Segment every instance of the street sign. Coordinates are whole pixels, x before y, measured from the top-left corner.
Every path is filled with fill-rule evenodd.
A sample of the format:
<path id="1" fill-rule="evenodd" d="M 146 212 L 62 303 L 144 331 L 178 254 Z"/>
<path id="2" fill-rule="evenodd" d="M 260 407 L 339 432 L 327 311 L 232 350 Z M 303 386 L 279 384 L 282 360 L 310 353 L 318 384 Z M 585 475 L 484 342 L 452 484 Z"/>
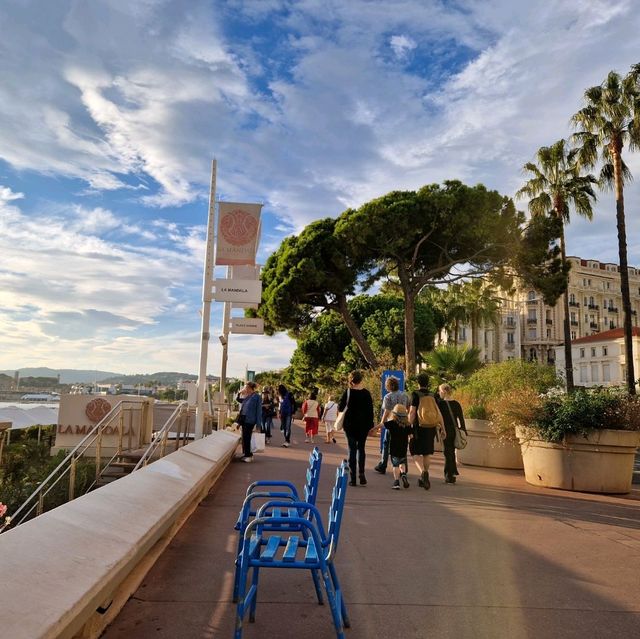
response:
<path id="1" fill-rule="evenodd" d="M 230 325 L 230 332 L 233 334 L 264 334 L 264 320 L 261 318 L 231 318 Z"/>
<path id="2" fill-rule="evenodd" d="M 258 304 L 261 300 L 262 284 L 261 280 L 242 280 L 220 279 L 215 279 L 213 282 L 214 292 L 213 296 L 216 301 L 229 302 L 238 302 Z"/>

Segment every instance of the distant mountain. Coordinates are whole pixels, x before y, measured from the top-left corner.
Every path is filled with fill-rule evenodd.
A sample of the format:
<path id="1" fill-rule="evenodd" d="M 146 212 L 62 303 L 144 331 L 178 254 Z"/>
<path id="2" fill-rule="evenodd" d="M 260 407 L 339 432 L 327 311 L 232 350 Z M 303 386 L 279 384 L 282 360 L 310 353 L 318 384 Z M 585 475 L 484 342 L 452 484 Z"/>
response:
<path id="1" fill-rule="evenodd" d="M 54 369 L 46 367 L 19 368 L 20 377 L 56 377 L 60 374 L 60 382 L 64 384 L 100 382 L 117 384 L 121 383 L 132 384 L 156 381 L 162 384 L 174 384 L 179 380 L 197 379 L 196 375 L 174 372 L 161 372 L 152 374 L 126 375 L 112 372 L 96 370 L 62 369 Z M 13 377 L 15 370 L 1 370 L 0 374 L 5 374 Z"/>
<path id="2" fill-rule="evenodd" d="M 156 383 L 159 385 L 175 385 L 177 382 L 185 380 L 196 380 L 198 376 L 190 374 L 175 372 L 157 372 L 159 373 L 147 374 L 124 375 L 114 374 L 110 377 L 100 380 L 102 383 L 117 384 L 145 384 Z"/>

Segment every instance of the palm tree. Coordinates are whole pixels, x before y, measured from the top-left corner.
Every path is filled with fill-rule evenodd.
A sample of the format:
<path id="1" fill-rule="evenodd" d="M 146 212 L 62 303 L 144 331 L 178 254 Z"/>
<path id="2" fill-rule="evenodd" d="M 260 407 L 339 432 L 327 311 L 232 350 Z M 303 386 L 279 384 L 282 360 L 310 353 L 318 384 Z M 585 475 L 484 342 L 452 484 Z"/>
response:
<path id="1" fill-rule="evenodd" d="M 593 213 L 592 204 L 596 198 L 592 185 L 597 180 L 591 175 L 580 175 L 576 160 L 576 150 L 567 150 L 565 140 L 560 140 L 550 146 L 540 148 L 536 155 L 536 163 L 532 162 L 526 163 L 523 168 L 531 177 L 521 189 L 516 193 L 516 197 L 529 197 L 529 209 L 532 215 L 554 215 L 560 222 L 560 242 L 562 265 L 567 266 L 564 226 L 570 221 L 570 204 L 578 213 L 591 221 Z M 567 392 L 573 392 L 574 387 L 568 290 L 565 288 L 563 296 L 565 369 Z"/>
<path id="2" fill-rule="evenodd" d="M 622 302 L 624 313 L 624 328 L 627 384 L 629 394 L 635 395 L 635 382 L 632 337 L 632 324 L 627 255 L 626 228 L 624 206 L 624 184 L 631 179 L 631 173 L 621 157 L 625 143 L 631 151 L 640 144 L 640 90 L 638 84 L 640 73 L 640 64 L 635 64 L 624 78 L 614 71 L 610 72 L 603 84 L 587 89 L 584 94 L 585 106 L 572 117 L 572 122 L 577 130 L 573 137 L 578 147 L 578 158 L 581 164 L 587 167 L 594 167 L 600 158 L 602 165 L 599 181 L 601 188 L 614 189 L 616 201 L 616 214 L 620 268 Z"/>
<path id="3" fill-rule="evenodd" d="M 495 289 L 485 281 L 480 279 L 474 279 L 463 283 L 460 290 L 462 304 L 466 312 L 467 318 L 471 326 L 472 338 L 472 347 L 479 350 L 479 328 L 480 324 L 488 324 L 495 323 L 499 315 L 498 311 L 500 304 L 497 299 Z"/>
<path id="4" fill-rule="evenodd" d="M 482 366 L 479 357 L 479 350 L 468 346 L 458 347 L 452 344 L 448 344 L 439 347 L 423 355 L 429 371 L 433 375 L 440 381 L 447 382 L 457 383 L 468 377 Z"/>

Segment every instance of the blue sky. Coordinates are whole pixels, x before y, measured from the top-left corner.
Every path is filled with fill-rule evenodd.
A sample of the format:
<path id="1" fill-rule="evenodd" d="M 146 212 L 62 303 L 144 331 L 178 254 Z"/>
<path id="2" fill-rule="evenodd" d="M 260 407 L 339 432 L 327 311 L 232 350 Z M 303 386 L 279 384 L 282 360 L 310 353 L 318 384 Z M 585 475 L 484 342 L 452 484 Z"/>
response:
<path id="1" fill-rule="evenodd" d="M 521 167 L 540 148 L 570 134 L 569 118 L 580 106 L 584 88 L 600 83 L 611 68 L 625 73 L 638 60 L 637 39 L 640 17 L 631 0 L 567 0 L 561 3 L 508 0 L 461 0 L 457 2 L 422 0 L 207 0 L 5 0 L 0 5 L 0 261 L 0 370 L 39 365 L 70 368 L 96 368 L 128 373 L 173 370 L 196 372 L 198 365 L 201 284 L 210 164 L 214 155 L 218 162 L 218 196 L 223 200 L 265 203 L 260 262 L 287 236 L 318 217 L 332 216 L 395 188 L 413 188 L 451 178 L 487 185 L 511 196 L 522 183 Z M 611 193 L 602 193 L 594 222 L 573 221 L 567 232 L 569 253 L 616 262 L 615 203 Z M 286 336 L 231 336 L 229 373 L 239 375 L 248 367 L 262 370 L 286 366 L 294 345 Z M 630 264 L 640 265 L 638 186 L 632 183 L 626 193 Z M 219 345 L 212 339 L 209 373 L 219 373 Z M 213 308 L 212 333 L 221 325 L 221 308 Z M 640 171 L 639 156 L 626 156 L 635 175 Z"/>

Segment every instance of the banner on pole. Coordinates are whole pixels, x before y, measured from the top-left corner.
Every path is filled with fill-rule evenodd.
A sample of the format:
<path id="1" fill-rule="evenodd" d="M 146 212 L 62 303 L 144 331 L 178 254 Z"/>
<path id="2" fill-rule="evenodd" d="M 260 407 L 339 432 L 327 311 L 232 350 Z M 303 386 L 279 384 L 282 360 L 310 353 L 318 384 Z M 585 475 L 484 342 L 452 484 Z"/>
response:
<path id="1" fill-rule="evenodd" d="M 238 279 L 255 280 L 259 279 L 261 266 L 257 265 L 237 265 L 231 267 L 230 279 Z"/>
<path id="2" fill-rule="evenodd" d="M 259 237 L 261 204 L 251 204 L 219 202 L 219 214 L 215 265 L 254 265 L 255 261 Z"/>
<path id="3" fill-rule="evenodd" d="M 264 334 L 264 320 L 261 318 L 231 318 L 230 328 L 231 334 Z"/>
<path id="4" fill-rule="evenodd" d="M 260 304 L 262 289 L 262 282 L 259 280 L 243 280 L 217 279 L 213 281 L 214 292 L 213 296 L 216 301 L 227 302 L 238 302 Z"/>

